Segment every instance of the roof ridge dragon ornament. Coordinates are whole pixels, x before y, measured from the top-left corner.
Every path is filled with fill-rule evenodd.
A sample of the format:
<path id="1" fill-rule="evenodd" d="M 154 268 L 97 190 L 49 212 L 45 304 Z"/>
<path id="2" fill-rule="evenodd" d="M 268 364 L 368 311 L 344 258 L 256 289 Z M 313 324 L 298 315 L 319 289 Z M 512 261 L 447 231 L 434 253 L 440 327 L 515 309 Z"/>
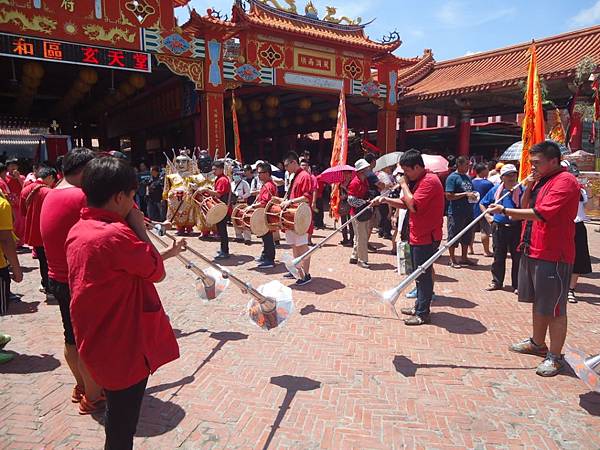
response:
<path id="1" fill-rule="evenodd" d="M 284 1 L 288 6 L 289 7 L 285 7 L 280 4 L 277 0 L 258 0 L 259 2 L 264 4 L 267 5 L 271 5 L 275 8 L 279 10 L 284 11 L 291 13 L 297 14 L 297 8 L 295 2 L 295 0 L 284 0 Z"/>
<path id="2" fill-rule="evenodd" d="M 326 6 L 327 15 L 323 19 L 324 21 L 337 24 L 341 24 L 341 22 L 345 22 L 349 25 L 359 25 L 362 21 L 362 17 L 357 17 L 354 21 L 346 16 L 343 16 L 339 18 L 336 18 L 335 15 L 337 12 L 337 8 L 330 6 Z"/>

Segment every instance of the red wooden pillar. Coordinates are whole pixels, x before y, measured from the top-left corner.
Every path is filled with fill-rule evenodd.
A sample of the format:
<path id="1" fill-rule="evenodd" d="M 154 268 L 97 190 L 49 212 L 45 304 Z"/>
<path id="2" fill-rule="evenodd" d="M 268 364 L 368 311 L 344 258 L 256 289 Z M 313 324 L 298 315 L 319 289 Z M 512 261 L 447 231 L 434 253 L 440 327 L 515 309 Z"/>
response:
<path id="1" fill-rule="evenodd" d="M 579 112 L 574 111 L 571 115 L 570 121 L 571 135 L 569 141 L 569 146 L 572 151 L 574 151 L 582 149 L 582 133 L 583 129 L 582 116 Z"/>
<path id="2" fill-rule="evenodd" d="M 457 126 L 458 137 L 457 154 L 459 156 L 464 156 L 468 157 L 470 148 L 470 140 L 471 116 L 472 110 L 461 110 L 459 122 Z"/>
<path id="3" fill-rule="evenodd" d="M 397 122 L 397 111 L 395 107 L 378 111 L 377 122 L 377 146 L 385 153 L 396 151 L 396 146 L 397 130 L 396 126 Z"/>
<path id="4" fill-rule="evenodd" d="M 201 148 L 208 149 L 210 154 L 215 156 L 215 158 L 221 158 L 225 156 L 226 152 L 224 126 L 224 96 L 223 92 L 204 92 L 201 96 Z"/>

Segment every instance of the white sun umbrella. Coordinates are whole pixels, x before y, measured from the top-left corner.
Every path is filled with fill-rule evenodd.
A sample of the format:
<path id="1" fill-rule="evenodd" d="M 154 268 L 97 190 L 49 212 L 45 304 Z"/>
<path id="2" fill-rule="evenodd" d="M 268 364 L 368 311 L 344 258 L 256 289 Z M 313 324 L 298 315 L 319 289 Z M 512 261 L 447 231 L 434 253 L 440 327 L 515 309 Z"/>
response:
<path id="1" fill-rule="evenodd" d="M 259 160 L 258 160 L 253 164 L 251 166 L 253 170 L 256 170 L 256 168 L 259 163 L 263 163 L 265 161 Z M 271 164 L 270 164 L 272 172 L 281 170 L 279 168 Z"/>
<path id="2" fill-rule="evenodd" d="M 380 171 L 386 167 L 392 166 L 396 166 L 397 163 L 400 157 L 403 153 L 401 152 L 391 152 L 384 155 L 377 159 L 374 171 Z"/>

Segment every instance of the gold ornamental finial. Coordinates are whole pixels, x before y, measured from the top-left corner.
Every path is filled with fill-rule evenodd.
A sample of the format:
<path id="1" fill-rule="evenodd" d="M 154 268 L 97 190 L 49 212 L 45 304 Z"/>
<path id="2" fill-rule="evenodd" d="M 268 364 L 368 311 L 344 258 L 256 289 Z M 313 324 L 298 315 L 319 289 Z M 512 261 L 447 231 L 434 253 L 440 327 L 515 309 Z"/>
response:
<path id="1" fill-rule="evenodd" d="M 349 25 L 359 25 L 362 21 L 361 16 L 354 20 L 351 19 L 346 16 L 343 16 L 339 18 L 336 18 L 335 15 L 337 11 L 336 7 L 326 6 L 327 15 L 322 20 L 332 23 L 339 24 L 345 22 Z"/>

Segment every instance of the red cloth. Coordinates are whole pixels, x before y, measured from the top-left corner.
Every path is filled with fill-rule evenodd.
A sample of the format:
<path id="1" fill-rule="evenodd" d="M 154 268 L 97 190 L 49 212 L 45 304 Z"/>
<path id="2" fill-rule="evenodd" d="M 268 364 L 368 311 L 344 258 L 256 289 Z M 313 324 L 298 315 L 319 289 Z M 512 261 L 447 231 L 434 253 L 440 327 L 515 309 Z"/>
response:
<path id="1" fill-rule="evenodd" d="M 25 176 L 21 175 L 20 174 L 18 178 L 14 178 L 11 174 L 7 174 L 6 179 L 6 181 L 10 190 L 11 194 L 18 196 L 14 198 L 16 198 L 20 195 L 25 180 Z"/>
<path id="2" fill-rule="evenodd" d="M 308 172 L 300 168 L 295 173 L 294 179 L 292 181 L 293 184 L 290 193 L 289 198 L 290 200 L 302 197 L 303 196 L 307 199 L 309 207 L 312 203 L 313 183 L 311 176 Z M 309 228 L 306 234 L 312 235 L 314 228 L 311 213 L 311 223 Z"/>
<path id="3" fill-rule="evenodd" d="M 34 182 L 29 184 L 21 190 L 20 201 L 21 208 L 20 211 L 25 218 L 24 233 L 22 237 L 23 242 L 33 247 L 39 247 L 43 246 L 43 242 L 40 229 L 40 219 L 42 206 L 46 196 L 52 190 L 39 179 Z M 26 201 L 30 197 L 29 202 Z"/>
<path id="4" fill-rule="evenodd" d="M 350 182 L 347 189 L 348 195 L 356 198 L 366 200 L 368 197 L 368 188 L 369 186 L 368 181 L 366 178 L 362 180 L 355 174 L 354 178 Z M 356 210 L 353 206 L 350 210 L 350 213 L 352 216 L 356 214 Z"/>
<path id="5" fill-rule="evenodd" d="M 215 186 L 214 190 L 217 192 L 220 199 L 222 201 L 226 204 L 229 198 L 225 195 L 231 193 L 231 184 L 229 178 L 225 175 L 220 175 L 215 181 Z M 228 215 L 231 215 L 233 208 L 234 207 L 230 204 L 228 208 Z"/>
<path id="6" fill-rule="evenodd" d="M 71 293 L 71 315 L 78 351 L 92 376 L 100 386 L 110 390 L 120 390 L 136 384 L 163 365 L 179 357 L 179 349 L 168 318 L 164 311 L 154 284 L 164 277 L 165 272 L 162 257 L 152 245 L 139 239 L 126 222 L 118 214 L 102 209 L 84 208 L 81 213 L 81 219 L 69 232 L 65 246 L 69 268 L 69 285 Z"/>
<path id="7" fill-rule="evenodd" d="M 580 194 L 580 187 L 576 178 L 565 170 L 554 175 L 540 188 L 533 208 L 536 214 L 541 220 L 533 221 L 531 231 L 530 243 L 527 254 L 531 258 L 555 262 L 565 262 L 573 265 L 575 258 L 575 225 L 574 220 L 577 214 Z M 523 221 L 523 236 L 526 227 L 527 221 Z"/>
<path id="8" fill-rule="evenodd" d="M 7 174 L 6 181 L 9 187 L 9 191 L 8 199 L 13 210 L 14 224 L 14 231 L 18 238 L 23 239 L 25 221 L 20 212 L 20 195 L 25 178 L 24 176 L 20 175 L 16 179 L 9 174 Z"/>
<path id="9" fill-rule="evenodd" d="M 427 170 L 424 175 L 416 182 L 412 189 L 413 194 L 415 211 L 409 213 L 409 242 L 413 245 L 425 245 L 430 244 L 435 241 L 440 242 L 442 238 L 443 219 L 445 206 L 445 199 L 444 188 L 438 176 Z"/>
<path id="10" fill-rule="evenodd" d="M 318 179 L 318 176 L 317 178 L 317 198 L 322 198 L 326 184 Z"/>
<path id="11" fill-rule="evenodd" d="M 68 233 L 75 223 L 79 221 L 81 209 L 86 206 L 86 197 L 82 190 L 76 186 L 63 189 L 53 189 L 47 194 L 41 209 L 40 229 L 48 264 L 49 277 L 59 282 L 68 283 L 68 269 L 65 248 L 65 243 Z"/>
<path id="12" fill-rule="evenodd" d="M 265 207 L 272 197 L 277 195 L 277 188 L 272 180 L 267 180 L 269 181 L 265 182 L 261 188 L 257 197 L 257 202 L 262 206 L 260 207 Z"/>

